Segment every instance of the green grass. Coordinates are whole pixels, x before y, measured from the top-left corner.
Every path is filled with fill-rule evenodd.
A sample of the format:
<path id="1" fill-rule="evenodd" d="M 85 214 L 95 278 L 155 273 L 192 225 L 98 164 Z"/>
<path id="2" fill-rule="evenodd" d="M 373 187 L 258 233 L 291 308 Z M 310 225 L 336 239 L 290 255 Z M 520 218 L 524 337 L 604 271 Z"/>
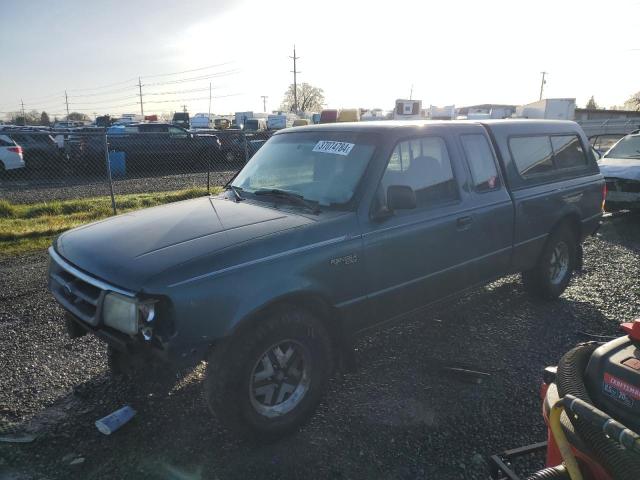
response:
<path id="1" fill-rule="evenodd" d="M 71 200 L 47 202 L 32 204 L 14 204 L 5 200 L 0 200 L 0 255 L 14 255 L 44 249 L 50 245 L 53 237 L 71 228 L 112 215 L 111 199 L 107 196 Z M 206 195 L 206 189 L 194 188 L 192 189 L 142 194 L 116 195 L 117 212 L 121 213 Z M 213 193 L 220 191 L 220 187 L 214 187 Z"/>

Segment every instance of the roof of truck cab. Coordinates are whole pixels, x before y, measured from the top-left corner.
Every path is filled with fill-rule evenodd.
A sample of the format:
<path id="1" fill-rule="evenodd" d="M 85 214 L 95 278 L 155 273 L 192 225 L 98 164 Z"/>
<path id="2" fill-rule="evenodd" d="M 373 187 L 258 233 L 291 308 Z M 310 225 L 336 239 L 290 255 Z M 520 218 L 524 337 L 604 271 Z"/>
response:
<path id="1" fill-rule="evenodd" d="M 521 132 L 531 132 L 548 133 L 574 131 L 579 127 L 574 121 L 558 120 L 505 119 L 504 120 L 389 120 L 358 122 L 329 123 L 287 128 L 276 133 L 276 135 L 298 132 L 334 132 L 338 131 L 351 132 L 387 132 L 405 129 L 414 129 L 423 127 L 440 126 L 455 128 L 456 125 L 483 125 L 492 130 L 512 129 Z"/>

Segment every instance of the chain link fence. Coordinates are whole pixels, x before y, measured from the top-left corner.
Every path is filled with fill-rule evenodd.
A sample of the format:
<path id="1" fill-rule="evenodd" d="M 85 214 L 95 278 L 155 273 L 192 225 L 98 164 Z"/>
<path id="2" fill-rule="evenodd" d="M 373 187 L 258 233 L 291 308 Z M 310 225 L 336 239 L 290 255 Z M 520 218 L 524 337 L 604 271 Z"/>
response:
<path id="1" fill-rule="evenodd" d="M 239 130 L 202 130 L 188 131 L 171 125 L 150 123 L 137 125 L 111 127 L 107 129 L 89 128 L 61 131 L 27 128 L 0 128 L 0 199 L 16 204 L 27 204 L 109 196 L 114 214 L 121 205 L 125 209 L 130 195 L 191 190 L 194 196 L 196 189 L 206 193 L 226 183 L 270 137 L 273 132 L 247 132 Z"/>

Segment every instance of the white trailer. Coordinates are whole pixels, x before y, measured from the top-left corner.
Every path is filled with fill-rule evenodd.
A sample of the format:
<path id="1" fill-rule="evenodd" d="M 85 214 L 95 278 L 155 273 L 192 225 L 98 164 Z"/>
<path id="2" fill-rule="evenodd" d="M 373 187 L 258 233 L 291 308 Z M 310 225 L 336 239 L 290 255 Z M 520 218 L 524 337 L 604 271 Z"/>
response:
<path id="1" fill-rule="evenodd" d="M 557 98 L 555 99 L 545 99 L 535 102 L 517 107 L 515 116 L 520 118 L 543 119 L 570 120 L 574 120 L 576 104 L 575 98 Z"/>

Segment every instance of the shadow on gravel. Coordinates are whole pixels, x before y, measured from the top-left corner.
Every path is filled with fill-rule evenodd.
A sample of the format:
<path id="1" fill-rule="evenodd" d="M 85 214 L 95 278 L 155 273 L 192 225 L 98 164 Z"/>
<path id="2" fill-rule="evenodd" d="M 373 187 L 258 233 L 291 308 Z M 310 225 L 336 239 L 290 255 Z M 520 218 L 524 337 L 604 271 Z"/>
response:
<path id="1" fill-rule="evenodd" d="M 325 400 L 308 425 L 298 433 L 270 446 L 238 442 L 223 432 L 206 407 L 200 386 L 205 368 L 202 364 L 175 382 L 134 386 L 104 373 L 76 387 L 53 405 L 72 405 L 67 414 L 32 444 L 0 445 L 0 476 L 14 468 L 29 478 L 151 478 L 176 479 L 234 478 L 436 478 L 441 479 L 486 478 L 484 457 L 492 453 L 545 439 L 538 392 L 543 367 L 553 363 L 576 342 L 586 340 L 577 331 L 611 332 L 613 325 L 598 309 L 569 290 L 567 296 L 555 302 L 539 302 L 531 299 L 514 276 L 474 291 L 443 309 L 430 312 L 400 325 L 390 326 L 357 341 L 357 372 L 338 376 L 331 384 Z M 133 420 L 111 436 L 102 436 L 94 426 L 94 421 L 128 403 L 138 412 Z M 486 372 L 479 383 L 446 369 L 452 366 Z M 536 458 L 523 466 L 531 471 L 540 465 Z M 577 290 L 587 279 L 579 277 L 574 283 Z"/>
<path id="2" fill-rule="evenodd" d="M 611 243 L 638 251 L 640 248 L 640 213 L 620 213 L 608 218 L 604 221 L 599 231 L 599 236 L 604 240 Z"/>

